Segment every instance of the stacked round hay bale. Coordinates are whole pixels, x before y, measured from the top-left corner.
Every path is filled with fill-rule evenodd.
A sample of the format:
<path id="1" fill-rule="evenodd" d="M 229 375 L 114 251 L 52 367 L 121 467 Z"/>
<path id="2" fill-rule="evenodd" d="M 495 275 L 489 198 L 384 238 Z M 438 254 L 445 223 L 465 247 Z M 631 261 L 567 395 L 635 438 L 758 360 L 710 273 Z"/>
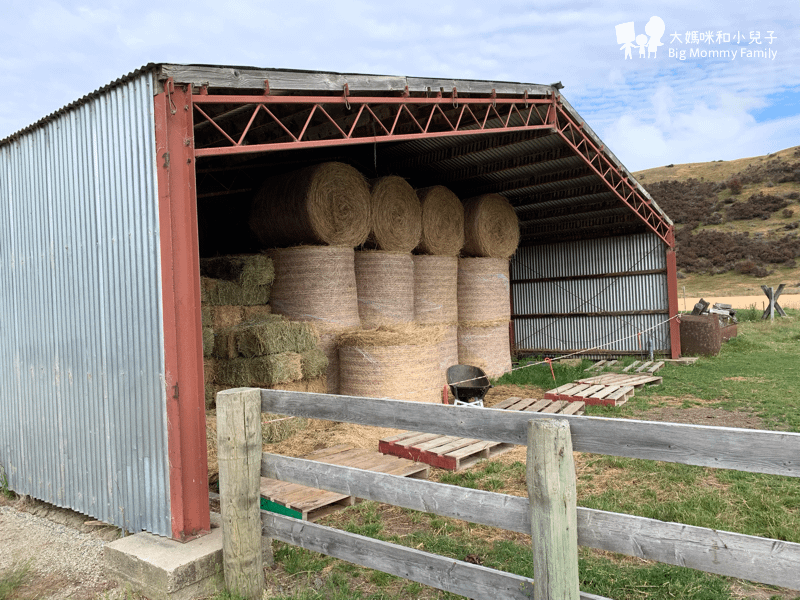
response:
<path id="1" fill-rule="evenodd" d="M 338 162 L 328 162 L 268 178 L 257 192 L 249 220 L 250 228 L 264 245 L 275 249 L 270 253 L 275 263 L 276 277 L 272 299 L 273 311 L 294 320 L 313 322 L 320 336 L 320 344 L 328 359 L 326 392 L 338 393 L 338 355 L 336 351 L 336 335 L 360 326 L 355 281 L 353 248 L 364 243 L 370 232 L 370 188 L 364 177 L 354 167 Z"/>
<path id="2" fill-rule="evenodd" d="M 422 235 L 414 256 L 414 302 L 415 322 L 443 327 L 443 336 L 439 346 L 439 370 L 441 383 L 445 384 L 447 368 L 458 363 L 457 323 L 458 319 L 457 302 L 457 288 L 458 256 L 464 244 L 464 208 L 458 197 L 445 186 L 435 186 L 417 190 L 422 209 Z"/>
<path id="3" fill-rule="evenodd" d="M 274 262 L 276 275 L 273 287 L 271 302 L 273 311 L 292 320 L 312 323 L 320 338 L 320 346 L 328 359 L 326 393 L 338 393 L 339 368 L 336 341 L 337 334 L 360 328 L 354 260 L 355 254 L 352 248 L 325 246 L 298 246 L 271 250 L 270 255 Z"/>
<path id="4" fill-rule="evenodd" d="M 201 301 L 206 407 L 213 407 L 217 392 L 228 387 L 218 383 L 215 378 L 217 360 L 215 356 L 216 332 L 236 325 L 251 318 L 270 313 L 269 299 L 274 276 L 273 264 L 270 258 L 262 253 L 253 255 L 235 255 L 200 259 L 201 285 Z"/>
<path id="5" fill-rule="evenodd" d="M 358 311 L 362 327 L 368 329 L 386 325 L 408 324 L 414 322 L 414 263 L 409 253 L 374 250 L 355 251 L 354 263 L 357 292 Z"/>
<path id="6" fill-rule="evenodd" d="M 441 386 L 445 383 L 447 368 L 458 363 L 457 323 L 458 319 L 457 296 L 458 256 L 414 255 L 414 319 L 417 324 L 434 325 L 441 327 L 443 331 L 442 338 L 438 345 L 439 362 L 438 369 Z"/>
<path id="7" fill-rule="evenodd" d="M 407 325 L 350 332 L 339 336 L 340 384 L 340 393 L 345 395 L 388 398 L 431 403 L 440 403 L 441 386 L 438 374 L 438 346 L 443 334 L 442 328 L 434 326 L 422 326 Z"/>
<path id="8" fill-rule="evenodd" d="M 421 207 L 415 191 L 404 179 L 396 176 L 388 176 L 372 181 L 370 200 L 370 233 L 364 250 L 355 253 L 355 267 L 359 312 L 362 327 L 366 329 L 387 325 L 399 325 L 411 323 L 414 319 L 413 280 L 413 263 L 410 252 L 419 244 L 421 232 Z"/>
<path id="9" fill-rule="evenodd" d="M 352 248 L 365 242 L 370 231 L 370 191 L 366 180 L 354 167 L 338 162 L 327 162 L 268 178 L 261 186 L 254 199 L 249 222 L 250 228 L 265 247 L 285 247 L 303 244 L 317 244 Z"/>
<path id="10" fill-rule="evenodd" d="M 498 194 L 487 194 L 469 199 L 465 203 L 465 242 L 463 252 L 466 256 L 459 259 L 458 280 L 458 341 L 459 363 L 481 367 L 490 378 L 498 377 L 511 369 L 510 345 L 509 341 L 510 299 L 509 259 L 516 250 L 519 240 L 519 226 L 516 213 L 506 199 Z"/>

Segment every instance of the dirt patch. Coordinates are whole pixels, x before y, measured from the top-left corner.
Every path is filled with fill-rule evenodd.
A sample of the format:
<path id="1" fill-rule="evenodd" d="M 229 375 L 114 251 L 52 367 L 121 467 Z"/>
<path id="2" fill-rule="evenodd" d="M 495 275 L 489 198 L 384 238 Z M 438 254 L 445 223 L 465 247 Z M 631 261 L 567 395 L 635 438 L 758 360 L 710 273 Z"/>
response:
<path id="1" fill-rule="evenodd" d="M 636 418 L 654 421 L 694 424 L 753 429 L 766 429 L 763 420 L 759 417 L 748 412 L 736 411 L 730 411 L 719 408 L 701 407 L 682 408 L 660 407 L 637 413 Z"/>
<path id="2" fill-rule="evenodd" d="M 100 525 L 85 516 L 70 510 L 57 508 L 42 502 L 19 499 L 0 503 L 0 537 L 3 541 L 3 550 L 0 554 L 0 573 L 27 566 L 28 570 L 23 586 L 14 591 L 14 597 L 21 600 L 45 598 L 55 600 L 70 598 L 81 600 L 102 597 L 107 600 L 125 598 L 125 592 L 105 575 L 102 558 L 104 545 L 120 535 L 115 527 Z"/>

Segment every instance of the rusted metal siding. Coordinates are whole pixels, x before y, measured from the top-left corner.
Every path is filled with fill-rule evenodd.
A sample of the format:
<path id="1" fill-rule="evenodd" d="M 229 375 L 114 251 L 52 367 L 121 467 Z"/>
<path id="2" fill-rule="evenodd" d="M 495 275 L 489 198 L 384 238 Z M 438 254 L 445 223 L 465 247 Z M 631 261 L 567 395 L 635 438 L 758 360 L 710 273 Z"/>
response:
<path id="1" fill-rule="evenodd" d="M 102 91 L 0 145 L 0 329 L 0 456 L 12 489 L 132 531 L 144 530 L 170 536 L 170 519 L 159 228 L 152 75 L 145 72 Z"/>
<path id="2" fill-rule="evenodd" d="M 653 233 L 520 248 L 511 264 L 515 348 L 519 351 L 557 353 L 590 350 L 589 356 L 600 356 L 610 353 L 646 353 L 650 337 L 656 353 L 668 353 L 670 349 L 669 308 L 667 278 L 666 245 Z"/>

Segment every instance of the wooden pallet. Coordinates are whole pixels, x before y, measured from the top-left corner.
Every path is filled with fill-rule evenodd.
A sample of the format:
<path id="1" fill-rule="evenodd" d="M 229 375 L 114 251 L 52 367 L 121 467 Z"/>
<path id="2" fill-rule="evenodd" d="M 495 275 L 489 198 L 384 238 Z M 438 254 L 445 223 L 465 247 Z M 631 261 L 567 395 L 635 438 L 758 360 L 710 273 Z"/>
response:
<path id="1" fill-rule="evenodd" d="M 545 398 L 570 402 L 580 402 L 590 405 L 600 405 L 621 406 L 634 394 L 634 387 L 627 385 L 607 385 L 585 382 L 573 382 L 545 392 Z"/>
<path id="2" fill-rule="evenodd" d="M 654 373 L 662 368 L 666 362 L 662 361 L 641 361 L 637 360 L 622 369 L 617 360 L 601 360 L 596 362 L 584 370 L 588 372 L 590 371 L 599 372 L 597 373 L 611 369 L 615 372 L 620 372 L 624 373 L 633 372 L 642 373 L 640 372 Z"/>
<path id="3" fill-rule="evenodd" d="M 451 471 L 458 471 L 468 468 L 480 460 L 492 458 L 504 453 L 513 448 L 514 444 L 431 434 L 422 434 L 414 432 L 405 432 L 379 441 L 379 451 L 385 453 L 425 463 Z M 511 397 L 490 408 L 496 409 L 571 415 L 579 415 L 584 413 L 584 404 L 516 397 Z M 468 410 L 481 410 L 475 407 Z"/>
<path id="4" fill-rule="evenodd" d="M 262 498 L 288 510 L 283 512 L 305 520 L 314 521 L 330 513 L 354 504 L 356 499 L 351 496 L 286 482 L 262 477 L 260 490 Z M 387 456 L 383 454 L 343 444 L 313 452 L 301 458 L 327 463 L 402 476 L 427 479 L 430 467 L 426 464 L 422 464 L 394 456 Z"/>
<path id="5" fill-rule="evenodd" d="M 643 374 L 611 373 L 581 379 L 574 383 L 580 384 L 601 385 L 618 385 L 631 386 L 639 389 L 645 385 L 658 385 L 662 382 L 663 378 L 658 376 Z"/>

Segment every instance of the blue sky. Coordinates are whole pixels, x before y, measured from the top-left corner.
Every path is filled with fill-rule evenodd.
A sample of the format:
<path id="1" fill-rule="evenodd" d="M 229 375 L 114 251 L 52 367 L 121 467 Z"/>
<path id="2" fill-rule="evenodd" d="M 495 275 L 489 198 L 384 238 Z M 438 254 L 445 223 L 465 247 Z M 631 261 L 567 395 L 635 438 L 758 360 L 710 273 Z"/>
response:
<path id="1" fill-rule="evenodd" d="M 194 63 L 545 83 L 563 81 L 563 94 L 629 169 L 637 170 L 666 164 L 747 157 L 800 145 L 800 0 L 762 1 L 752 8 L 732 3 L 703 3 L 675 0 L 669 3 L 625 2 L 572 2 L 562 8 L 514 0 L 490 3 L 483 0 L 378 2 L 297 0 L 290 2 L 242 0 L 184 3 L 114 0 L 77 2 L 35 1 L 25 4 L 2 0 L 0 29 L 0 139 L 148 62 Z M 636 47 L 628 60 L 616 38 L 616 25 L 633 22 L 635 35 L 642 35 L 654 15 L 664 22 L 664 34 L 654 56 L 640 58 Z"/>

